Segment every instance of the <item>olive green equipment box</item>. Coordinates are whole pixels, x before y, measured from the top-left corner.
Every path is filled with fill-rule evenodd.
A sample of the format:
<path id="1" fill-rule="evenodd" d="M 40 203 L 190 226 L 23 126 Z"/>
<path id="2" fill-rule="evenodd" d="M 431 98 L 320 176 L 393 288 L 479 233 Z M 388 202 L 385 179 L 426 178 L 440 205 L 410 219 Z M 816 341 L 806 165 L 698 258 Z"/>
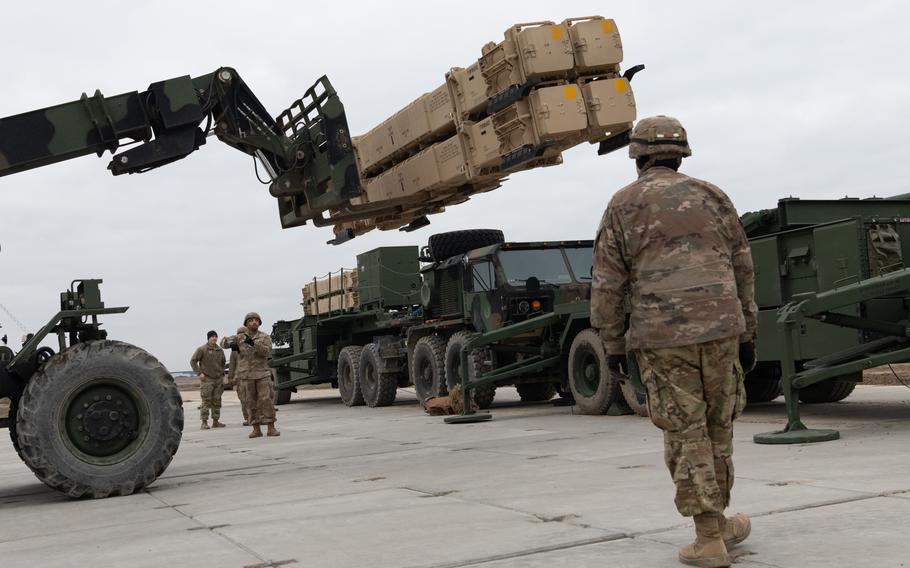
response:
<path id="1" fill-rule="evenodd" d="M 834 439 L 836 431 L 806 430 L 800 421 L 798 403 L 836 402 L 845 399 L 863 378 L 862 370 L 875 366 L 910 360 L 910 352 L 907 348 L 908 295 L 910 272 L 905 269 L 905 259 L 910 252 L 910 195 L 886 199 L 781 200 L 776 209 L 747 214 L 741 219 L 750 238 L 756 275 L 756 300 L 759 306 L 758 365 L 745 379 L 750 402 L 770 400 L 784 393 L 787 402 L 788 426 L 783 432 L 755 436 L 758 443 L 796 443 Z"/>

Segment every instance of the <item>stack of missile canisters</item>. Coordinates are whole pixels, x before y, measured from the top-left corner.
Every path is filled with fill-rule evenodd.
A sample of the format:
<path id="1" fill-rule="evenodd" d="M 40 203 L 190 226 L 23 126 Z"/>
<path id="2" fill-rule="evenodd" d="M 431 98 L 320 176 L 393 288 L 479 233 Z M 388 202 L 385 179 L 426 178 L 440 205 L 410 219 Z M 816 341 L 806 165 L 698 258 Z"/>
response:
<path id="1" fill-rule="evenodd" d="M 503 42 L 486 44 L 478 61 L 466 68 L 453 68 L 445 75 L 445 83 L 425 94 L 365 134 L 353 139 L 365 194 L 351 201 L 351 206 L 388 205 L 381 209 L 395 214 L 336 225 L 335 233 L 361 234 L 376 228 L 383 230 L 397 229 L 426 215 L 443 211 L 445 206 L 467 201 L 471 195 L 495 189 L 513 172 L 562 163 L 561 152 L 583 142 L 597 143 L 629 131 L 636 117 L 635 100 L 628 80 L 619 75 L 623 53 L 620 35 L 613 20 L 598 16 L 568 19 L 561 23 L 543 22 L 516 25 L 506 30 Z"/>
<path id="2" fill-rule="evenodd" d="M 358 270 L 343 269 L 319 279 L 314 278 L 312 282 L 307 283 L 302 290 L 304 311 L 305 315 L 325 314 L 332 312 L 343 312 L 355 310 L 359 306 L 358 277 Z"/>

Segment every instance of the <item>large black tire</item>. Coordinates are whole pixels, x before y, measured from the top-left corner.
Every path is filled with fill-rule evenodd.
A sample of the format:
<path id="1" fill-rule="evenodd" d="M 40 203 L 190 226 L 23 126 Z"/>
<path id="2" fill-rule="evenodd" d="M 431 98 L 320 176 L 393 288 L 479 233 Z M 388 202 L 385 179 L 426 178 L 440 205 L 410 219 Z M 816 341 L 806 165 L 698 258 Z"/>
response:
<path id="1" fill-rule="evenodd" d="M 359 346 L 347 346 L 340 351 L 337 366 L 337 378 L 340 395 L 344 404 L 350 407 L 364 405 L 364 400 L 361 388 L 360 364 L 362 348 Z"/>
<path id="2" fill-rule="evenodd" d="M 620 383 L 612 378 L 607 366 L 607 357 L 602 341 L 593 329 L 585 329 L 576 336 L 572 343 L 567 361 L 569 382 L 577 407 L 582 414 L 604 415 L 620 394 Z"/>
<path id="3" fill-rule="evenodd" d="M 746 378 L 744 385 L 748 404 L 768 402 L 778 398 L 782 393 L 782 391 L 780 379 L 774 378 L 757 377 L 753 379 Z"/>
<path id="4" fill-rule="evenodd" d="M 800 401 L 808 404 L 837 402 L 845 399 L 853 392 L 857 383 L 852 381 L 827 380 L 802 389 L 798 391 Z"/>
<path id="5" fill-rule="evenodd" d="M 8 428 L 13 447 L 19 457 L 24 460 L 18 438 L 16 423 L 17 411 L 15 402 L 11 401 L 8 414 Z"/>
<path id="6" fill-rule="evenodd" d="M 361 390 L 365 403 L 370 407 L 390 406 L 396 399 L 398 378 L 396 373 L 382 372 L 384 367 L 379 350 L 379 346 L 374 343 L 370 343 L 362 348 L 360 363 Z"/>
<path id="7" fill-rule="evenodd" d="M 502 230 L 486 229 L 471 229 L 434 234 L 429 237 L 428 246 L 431 257 L 438 262 L 459 255 L 475 249 L 504 242 L 504 236 Z"/>
<path id="8" fill-rule="evenodd" d="M 177 450 L 181 439 L 183 423 L 182 400 L 172 377 L 160 362 L 144 350 L 126 343 L 105 340 L 82 343 L 50 359 L 28 383 L 17 409 L 16 429 L 23 460 L 42 482 L 70 496 L 101 498 L 116 495 L 129 495 L 151 484 L 167 467 Z"/>
<path id="9" fill-rule="evenodd" d="M 474 332 L 460 331 L 451 336 L 445 349 L 445 373 L 447 388 L 450 390 L 461 383 L 461 362 L 460 355 L 462 347 L 472 338 L 478 334 Z M 486 409 L 490 408 L 495 397 L 496 386 L 491 384 L 486 384 L 473 389 L 472 399 L 479 409 Z M 469 369 L 469 378 L 472 379 L 486 370 L 485 359 L 490 355 L 486 349 L 472 350 L 468 355 Z"/>
<path id="10" fill-rule="evenodd" d="M 289 403 L 292 397 L 294 391 L 290 390 L 282 389 L 275 389 L 274 403 L 276 406 L 285 405 Z"/>
<path id="11" fill-rule="evenodd" d="M 415 345 L 411 359 L 410 372 L 411 380 L 414 385 L 417 396 L 422 401 L 432 397 L 445 396 L 448 392 L 446 385 L 445 366 L 445 355 L 446 341 L 437 335 L 431 335 L 420 338 Z"/>
<path id="12" fill-rule="evenodd" d="M 557 393 L 556 385 L 553 383 L 525 383 L 516 385 L 516 389 L 522 401 L 527 402 L 537 402 L 548 401 L 554 397 Z"/>

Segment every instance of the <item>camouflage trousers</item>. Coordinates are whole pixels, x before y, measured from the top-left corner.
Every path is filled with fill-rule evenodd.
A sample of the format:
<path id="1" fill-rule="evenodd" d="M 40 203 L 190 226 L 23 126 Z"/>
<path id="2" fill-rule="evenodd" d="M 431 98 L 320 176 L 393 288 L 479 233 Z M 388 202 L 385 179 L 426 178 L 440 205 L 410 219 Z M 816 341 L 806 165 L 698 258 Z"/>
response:
<path id="1" fill-rule="evenodd" d="M 250 412 L 250 425 L 270 424 L 274 423 L 276 419 L 274 403 L 272 393 L 271 380 L 267 378 L 260 379 L 243 379 L 247 393 Z"/>
<path id="2" fill-rule="evenodd" d="M 213 420 L 219 420 L 220 418 L 222 403 L 222 396 L 224 388 L 223 377 L 215 378 L 204 376 L 200 382 L 200 392 L 202 401 L 200 409 L 201 416 L 201 420 L 205 421 L 208 420 L 210 410 Z"/>
<path id="3" fill-rule="evenodd" d="M 250 422 L 250 406 L 248 390 L 248 381 L 242 380 L 237 380 L 234 384 L 234 389 L 241 405 L 241 409 L 244 422 Z"/>
<path id="4" fill-rule="evenodd" d="M 729 504 L 734 478 L 732 455 L 733 422 L 741 413 L 745 405 L 743 374 L 738 357 L 738 338 L 733 337 L 689 346 L 655 349 L 641 349 L 634 352 L 648 396 L 648 406 L 652 422 L 664 432 L 665 460 L 676 487 L 675 503 L 682 516 L 692 516 L 703 513 L 722 513 Z"/>

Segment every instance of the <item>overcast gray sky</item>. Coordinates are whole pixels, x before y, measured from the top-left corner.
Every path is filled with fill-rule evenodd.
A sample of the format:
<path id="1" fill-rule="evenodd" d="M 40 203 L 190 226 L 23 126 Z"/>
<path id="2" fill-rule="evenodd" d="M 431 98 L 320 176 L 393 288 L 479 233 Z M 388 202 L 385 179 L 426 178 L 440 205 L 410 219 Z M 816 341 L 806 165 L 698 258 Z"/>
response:
<path id="1" fill-rule="evenodd" d="M 89 10 L 82 3 L 16 2 L 3 8 L 0 41 L 3 54 L 0 117 L 73 100 L 98 88 L 107 95 L 146 88 L 150 82 L 187 74 L 200 75 L 227 64 L 236 68 L 274 116 L 325 73 L 340 93 L 352 131 L 361 134 L 422 93 L 441 85 L 446 69 L 475 61 L 484 42 L 501 40 L 504 29 L 514 23 L 598 14 L 615 18 L 623 38 L 626 67 L 643 62 L 648 68 L 633 80 L 639 115 L 674 114 L 688 127 L 693 153 L 683 171 L 714 182 L 727 191 L 740 212 L 773 207 L 779 197 L 822 198 L 910 193 L 910 144 L 907 103 L 910 99 L 908 9 L 904 2 L 586 2 L 347 2 L 95 2 Z M 261 311 L 267 330 L 274 320 L 300 317 L 300 287 L 311 276 L 354 265 L 355 254 L 383 245 L 423 244 L 432 232 L 475 227 L 499 227 L 512 240 L 590 238 L 612 193 L 635 178 L 634 165 L 622 152 L 599 158 L 593 145 L 567 151 L 563 166 L 515 174 L 502 188 L 431 218 L 432 225 L 415 233 L 373 232 L 337 248 L 324 245 L 332 231 L 309 226 L 281 231 L 274 201 L 256 180 L 250 158 L 214 140 L 186 159 L 144 175 L 113 177 L 105 170 L 108 158 L 86 157 L 0 179 L 0 301 L 34 331 L 58 308 L 58 294 L 73 278 L 102 277 L 107 305 L 131 305 L 129 313 L 105 319 L 112 337 L 138 344 L 158 356 L 173 371 L 188 369 L 188 358 L 210 328 L 232 333 L 247 310 Z M 21 331 L 0 311 L 1 330 L 18 339 Z"/>

